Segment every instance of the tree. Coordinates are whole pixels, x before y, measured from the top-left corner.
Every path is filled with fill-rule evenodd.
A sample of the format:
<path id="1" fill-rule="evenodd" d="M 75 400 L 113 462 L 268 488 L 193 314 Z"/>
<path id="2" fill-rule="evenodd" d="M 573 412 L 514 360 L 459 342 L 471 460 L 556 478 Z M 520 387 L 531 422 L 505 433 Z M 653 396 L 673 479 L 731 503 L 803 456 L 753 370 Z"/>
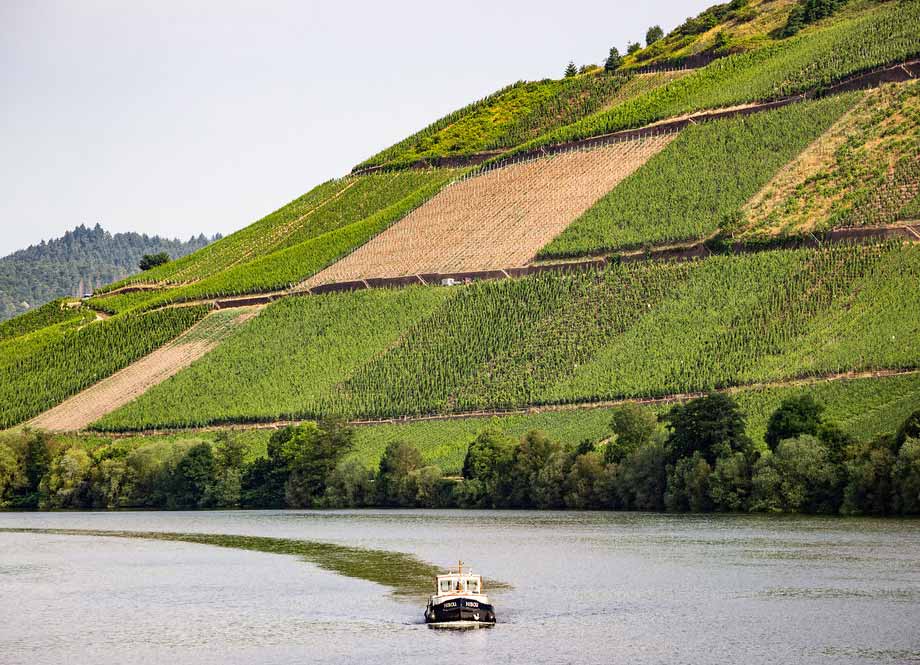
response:
<path id="1" fill-rule="evenodd" d="M 827 448 L 816 436 L 802 435 L 798 437 L 781 441 L 773 454 L 765 456 L 756 464 L 753 481 L 752 510 L 818 513 L 833 513 L 837 511 L 841 501 L 840 488 L 841 469 L 830 461 Z"/>
<path id="2" fill-rule="evenodd" d="M 648 443 L 654 433 L 657 426 L 657 418 L 651 410 L 636 403 L 627 403 L 614 410 L 610 426 L 616 437 L 608 443 L 604 451 L 605 463 L 617 463 L 621 461 L 634 450 Z"/>
<path id="3" fill-rule="evenodd" d="M 217 472 L 217 466 L 210 442 L 202 442 L 191 447 L 180 461 L 176 467 L 173 493 L 168 502 L 169 508 L 192 509 L 207 506 L 207 492 L 214 482 Z"/>
<path id="4" fill-rule="evenodd" d="M 565 479 L 565 492 L 564 501 L 567 508 L 582 510 L 602 507 L 601 497 L 603 492 L 604 470 L 604 465 L 601 458 L 597 453 L 589 452 L 576 457 Z"/>
<path id="5" fill-rule="evenodd" d="M 160 252 L 155 254 L 147 254 L 143 255 L 138 264 L 141 271 L 145 271 L 163 264 L 168 263 L 171 259 L 169 254 L 165 252 Z"/>
<path id="6" fill-rule="evenodd" d="M 374 484 L 374 473 L 362 465 L 359 461 L 352 459 L 347 459 L 340 462 L 327 479 L 326 488 L 322 502 L 323 507 L 334 508 L 341 508 L 360 507 L 374 505 L 375 501 Z"/>
<path id="7" fill-rule="evenodd" d="M 714 509 L 718 511 L 733 512 L 738 512 L 746 510 L 752 487 L 751 482 L 751 470 L 748 456 L 740 451 L 728 456 L 721 456 L 717 459 L 715 467 L 709 479 L 709 491 Z"/>
<path id="8" fill-rule="evenodd" d="M 666 508 L 670 511 L 679 512 L 705 512 L 711 509 L 711 502 L 709 496 L 710 477 L 712 469 L 698 450 L 690 457 L 681 458 L 669 471 L 667 479 L 667 487 L 664 499 Z"/>
<path id="9" fill-rule="evenodd" d="M 464 487 L 462 494 L 463 500 L 477 507 L 502 507 L 508 503 L 510 491 L 510 471 L 513 459 L 515 441 L 500 431 L 492 429 L 487 429 L 480 433 L 470 445 L 465 457 L 462 474 L 466 482 L 473 481 L 468 487 Z"/>
<path id="10" fill-rule="evenodd" d="M 0 509 L 10 505 L 13 493 L 21 488 L 26 482 L 26 478 L 19 458 L 15 451 L 9 446 L 0 441 Z"/>
<path id="11" fill-rule="evenodd" d="M 641 50 L 642 48 L 641 44 L 637 42 L 629 42 L 626 50 L 628 55 L 631 55 Z"/>
<path id="12" fill-rule="evenodd" d="M 672 408 L 664 418 L 670 429 L 667 441 L 672 462 L 684 457 L 691 456 L 698 450 L 711 466 L 719 456 L 748 451 L 751 446 L 751 442 L 745 431 L 745 418 L 734 399 L 722 393 L 711 393 L 705 397 L 695 399 L 683 405 L 678 405 Z"/>
<path id="13" fill-rule="evenodd" d="M 854 447 L 845 465 L 847 482 L 844 490 L 843 513 L 856 515 L 860 514 L 885 515 L 891 511 L 893 499 L 892 473 L 897 457 L 896 436 L 883 435 Z"/>
<path id="14" fill-rule="evenodd" d="M 319 502 L 325 492 L 326 481 L 343 457 L 351 450 L 353 443 L 353 431 L 341 420 L 327 420 L 318 424 L 311 423 L 288 429 L 288 434 L 280 443 L 282 461 L 286 464 L 287 476 L 284 487 L 285 502 L 288 507 L 299 508 L 310 507 Z"/>
<path id="15" fill-rule="evenodd" d="M 920 438 L 907 438 L 901 446 L 892 470 L 894 505 L 895 511 L 904 514 L 920 514 Z"/>
<path id="16" fill-rule="evenodd" d="M 662 440 L 658 439 L 632 452 L 619 466 L 613 482 L 613 490 L 624 508 L 628 510 L 663 510 L 667 478 L 667 468 L 668 448 Z"/>
<path id="17" fill-rule="evenodd" d="M 54 457 L 46 473 L 40 483 L 40 493 L 41 497 L 39 507 L 43 510 L 61 508 L 78 508 L 85 507 L 83 497 L 87 493 L 91 458 L 85 449 L 81 447 L 72 447 Z"/>
<path id="18" fill-rule="evenodd" d="M 920 409 L 912 413 L 904 422 L 899 429 L 896 436 L 896 445 L 899 447 L 903 445 L 908 438 L 920 439 Z"/>
<path id="19" fill-rule="evenodd" d="M 544 432 L 533 430 L 526 433 L 517 447 L 513 451 L 510 472 L 510 505 L 519 508 L 544 507 L 544 501 L 554 502 L 558 497 L 544 485 L 561 483 L 562 479 L 546 471 L 558 467 L 553 464 L 555 458 L 562 455 L 561 445 L 551 440 Z"/>
<path id="20" fill-rule="evenodd" d="M 375 485 L 378 505 L 410 507 L 414 504 L 417 487 L 410 478 L 411 474 L 422 467 L 422 456 L 415 446 L 404 441 L 396 440 L 388 444 L 381 459 Z"/>
<path id="21" fill-rule="evenodd" d="M 662 29 L 659 25 L 654 25 L 648 29 L 645 38 L 646 46 L 650 46 L 652 44 L 656 42 L 664 37 L 664 33 Z"/>
<path id="22" fill-rule="evenodd" d="M 616 47 L 611 47 L 609 54 L 605 62 L 604 68 L 607 73 L 614 73 L 622 64 L 623 59 Z"/>
<path id="23" fill-rule="evenodd" d="M 239 438 L 226 432 L 220 432 L 215 439 L 213 450 L 216 466 L 216 471 L 214 481 L 207 489 L 204 504 L 213 507 L 236 507 L 240 505 L 242 486 L 242 477 L 245 459 L 246 447 Z"/>
<path id="24" fill-rule="evenodd" d="M 578 70 L 574 62 L 570 61 L 566 67 L 564 75 L 565 75 L 565 78 L 570 78 L 576 76 L 578 72 Z"/>
<path id="25" fill-rule="evenodd" d="M 779 442 L 785 439 L 792 438 L 805 434 L 815 436 L 822 421 L 821 415 L 824 409 L 810 394 L 805 393 L 784 399 L 770 418 L 765 436 L 765 440 L 771 450 L 775 450 Z"/>

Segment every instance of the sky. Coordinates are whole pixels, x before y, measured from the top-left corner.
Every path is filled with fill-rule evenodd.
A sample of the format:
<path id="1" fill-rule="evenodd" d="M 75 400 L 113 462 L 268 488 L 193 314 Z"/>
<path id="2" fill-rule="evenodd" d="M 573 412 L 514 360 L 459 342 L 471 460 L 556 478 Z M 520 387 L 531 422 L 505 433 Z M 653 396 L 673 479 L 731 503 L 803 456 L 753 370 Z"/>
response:
<path id="1" fill-rule="evenodd" d="M 112 232 L 134 231 L 178 238 L 236 231 L 328 179 L 344 176 L 355 164 L 449 112 L 514 81 L 561 77 L 567 61 L 601 64 L 611 45 L 623 51 L 628 41 L 642 41 L 648 26 L 659 23 L 666 32 L 714 2 L 710 0 L 644 0 L 640 2 L 566 2 L 475 0 L 452 4 L 418 0 L 394 0 L 384 3 L 231 0 L 209 1 L 1 0 L 0 19 L 0 257 L 79 225 L 99 223 Z"/>

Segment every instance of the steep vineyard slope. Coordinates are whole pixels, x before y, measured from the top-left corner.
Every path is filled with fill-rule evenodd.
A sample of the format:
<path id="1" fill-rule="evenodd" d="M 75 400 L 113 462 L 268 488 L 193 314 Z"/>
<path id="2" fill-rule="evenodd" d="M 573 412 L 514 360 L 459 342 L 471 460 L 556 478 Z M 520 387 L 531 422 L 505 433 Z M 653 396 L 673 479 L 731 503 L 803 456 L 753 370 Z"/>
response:
<path id="1" fill-rule="evenodd" d="M 82 429 L 107 414 L 122 406 L 191 364 L 217 346 L 237 326 L 257 315 L 260 308 L 245 308 L 241 310 L 212 313 L 174 341 L 161 347 L 140 360 L 108 377 L 28 422 L 28 426 L 49 431 L 73 431 Z"/>
<path id="2" fill-rule="evenodd" d="M 856 101 L 855 92 L 815 102 L 806 102 L 744 117 L 716 121 L 688 128 L 669 146 L 600 200 L 539 253 L 542 258 L 561 257 L 627 249 L 644 245 L 706 238 L 735 217 L 741 206 L 781 168 L 820 135 Z"/>
<path id="3" fill-rule="evenodd" d="M 375 418 L 656 396 L 843 372 L 911 368 L 920 364 L 920 303 L 915 285 L 920 278 L 920 247 L 885 245 L 768 252 L 679 264 L 659 263 L 616 265 L 600 273 L 554 274 L 479 283 L 453 289 L 414 287 L 398 291 L 368 291 L 300 299 L 303 305 L 274 304 L 254 324 L 266 326 L 263 353 L 253 358 L 257 325 L 200 362 L 102 421 L 105 428 L 129 429 L 312 417 L 330 413 Z M 389 302 L 400 323 L 378 338 L 373 306 Z"/>
<path id="4" fill-rule="evenodd" d="M 617 184 L 673 140 L 673 133 L 636 141 L 629 141 L 590 151 L 569 153 L 504 167 L 454 184 L 350 255 L 303 283 L 304 287 L 374 277 L 392 277 L 419 274 L 499 269 L 525 265 L 540 248 Z"/>
<path id="5" fill-rule="evenodd" d="M 735 230 L 738 235 L 772 235 L 809 232 L 844 226 L 881 225 L 920 217 L 911 207 L 920 192 L 920 82 L 888 86 L 872 91 L 801 155 L 781 170 L 744 208 Z"/>

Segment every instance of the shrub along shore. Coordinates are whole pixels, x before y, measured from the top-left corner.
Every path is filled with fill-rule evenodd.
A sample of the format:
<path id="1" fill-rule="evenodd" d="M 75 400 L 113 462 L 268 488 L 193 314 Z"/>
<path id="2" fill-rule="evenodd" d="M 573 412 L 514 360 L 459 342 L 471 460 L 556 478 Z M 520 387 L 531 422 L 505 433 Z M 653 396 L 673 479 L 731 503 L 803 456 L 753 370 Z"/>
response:
<path id="1" fill-rule="evenodd" d="M 354 455 L 355 432 L 341 421 L 331 420 L 276 430 L 262 456 L 243 435 L 223 431 L 212 440 L 137 447 L 123 440 L 92 445 L 78 439 L 57 439 L 45 433 L 25 431 L 0 435 L 0 506 L 10 509 L 90 509 L 141 508 L 177 509 L 244 508 L 344 508 L 348 507 L 487 508 L 672 511 L 677 512 L 781 512 L 819 514 L 920 515 L 920 409 L 908 417 L 895 431 L 865 440 L 855 438 L 826 416 L 824 407 L 806 392 L 786 397 L 770 416 L 762 444 L 749 437 L 745 415 L 731 395 L 713 393 L 659 413 L 633 402 L 611 410 L 610 437 L 602 440 L 560 441 L 537 429 L 517 438 L 496 427 L 484 429 L 467 447 L 461 476 L 448 476 L 437 466 L 425 463 L 418 447 L 398 437 L 390 440 L 376 468 L 370 468 Z"/>

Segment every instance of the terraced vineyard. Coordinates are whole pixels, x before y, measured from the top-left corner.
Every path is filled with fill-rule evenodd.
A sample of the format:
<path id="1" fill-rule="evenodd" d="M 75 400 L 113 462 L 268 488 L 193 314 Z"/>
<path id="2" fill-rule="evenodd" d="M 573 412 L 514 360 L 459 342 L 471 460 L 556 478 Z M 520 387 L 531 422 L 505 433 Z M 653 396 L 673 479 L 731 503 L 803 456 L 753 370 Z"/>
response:
<path id="1" fill-rule="evenodd" d="M 234 420 L 250 421 L 314 417 L 326 413 L 378 418 L 688 393 L 729 386 L 853 371 L 916 367 L 920 353 L 920 295 L 914 287 L 920 277 L 920 249 L 911 246 L 885 245 L 768 252 L 732 257 L 716 257 L 693 264 L 627 264 L 596 274 L 548 275 L 483 283 L 455 289 L 412 288 L 399 292 L 373 291 L 305 299 L 311 316 L 291 317 L 277 304 L 255 323 L 274 326 L 270 333 L 250 327 L 252 337 L 235 336 L 198 364 L 102 421 L 101 427 L 120 429 L 197 425 Z M 257 338 L 280 346 L 253 359 L 248 352 Z M 355 330 L 349 315 L 361 306 L 371 331 Z M 394 310 L 379 324 L 372 308 L 386 303 Z M 311 342 L 290 355 L 294 338 Z"/>
<path id="2" fill-rule="evenodd" d="M 157 349 L 145 357 L 99 382 L 33 419 L 27 424 L 31 427 L 51 431 L 74 431 L 82 429 L 107 414 L 124 405 L 186 367 L 216 347 L 235 328 L 258 314 L 258 308 L 246 308 L 212 313 L 175 340 Z"/>
<path id="3" fill-rule="evenodd" d="M 22 422 L 59 403 L 66 398 L 121 369 L 179 335 L 206 314 L 204 307 L 161 310 L 142 315 L 126 315 L 87 325 L 79 329 L 59 331 L 52 328 L 27 336 L 10 340 L 0 345 L 0 427 L 8 427 Z"/>
<path id="4" fill-rule="evenodd" d="M 596 113 L 520 146 L 516 151 L 523 151 L 546 145 L 574 140 L 641 126 L 667 118 L 698 111 L 778 98 L 819 89 L 850 75 L 892 62 L 899 62 L 920 54 L 920 1 L 910 0 L 904 2 L 891 2 L 864 16 L 836 23 L 824 29 L 804 34 L 749 52 L 726 57 L 669 84 L 607 110 Z"/>
<path id="5" fill-rule="evenodd" d="M 750 235 L 799 233 L 836 227 L 890 224 L 899 220 L 917 218 L 909 207 L 920 191 L 920 83 L 910 82 L 886 87 L 871 92 L 805 152 L 780 171 L 743 209 L 739 229 Z"/>
<path id="6" fill-rule="evenodd" d="M 76 303 L 71 304 L 63 299 L 58 299 L 30 311 L 20 316 L 0 323 L 0 342 L 44 329 L 51 326 L 58 326 L 64 324 L 69 327 L 83 325 L 95 319 L 95 314 L 91 311 L 81 307 Z"/>
<path id="7" fill-rule="evenodd" d="M 288 262 L 290 254 L 277 256 L 288 249 L 298 260 L 318 247 L 323 248 L 351 235 L 348 228 L 392 208 L 404 213 L 405 202 L 421 191 L 435 190 L 456 175 L 454 171 L 410 171 L 347 178 L 323 184 L 293 202 L 253 224 L 189 256 L 142 273 L 100 291 L 105 292 L 121 285 L 141 282 L 171 285 L 207 284 L 197 287 L 196 294 L 234 290 L 227 286 L 253 272 L 263 270 L 266 265 Z M 291 281 L 297 281 L 308 273 L 302 272 Z M 241 286 L 235 291 L 240 292 L 247 287 Z"/>
<path id="8" fill-rule="evenodd" d="M 535 256 L 538 250 L 613 187 L 673 140 L 674 134 L 636 141 L 629 141 L 590 151 L 568 153 L 496 169 L 454 184 L 350 255 L 303 283 L 305 287 L 372 277 L 390 277 L 429 273 L 440 273 L 498 269 L 524 265 Z"/>
<path id="9" fill-rule="evenodd" d="M 563 257 L 614 251 L 654 244 L 706 238 L 723 226 L 732 224 L 740 209 L 776 172 L 825 131 L 856 102 L 858 92 L 814 102 L 805 102 L 745 117 L 715 121 L 683 130 L 677 139 L 596 203 L 540 252 L 540 258 Z"/>

